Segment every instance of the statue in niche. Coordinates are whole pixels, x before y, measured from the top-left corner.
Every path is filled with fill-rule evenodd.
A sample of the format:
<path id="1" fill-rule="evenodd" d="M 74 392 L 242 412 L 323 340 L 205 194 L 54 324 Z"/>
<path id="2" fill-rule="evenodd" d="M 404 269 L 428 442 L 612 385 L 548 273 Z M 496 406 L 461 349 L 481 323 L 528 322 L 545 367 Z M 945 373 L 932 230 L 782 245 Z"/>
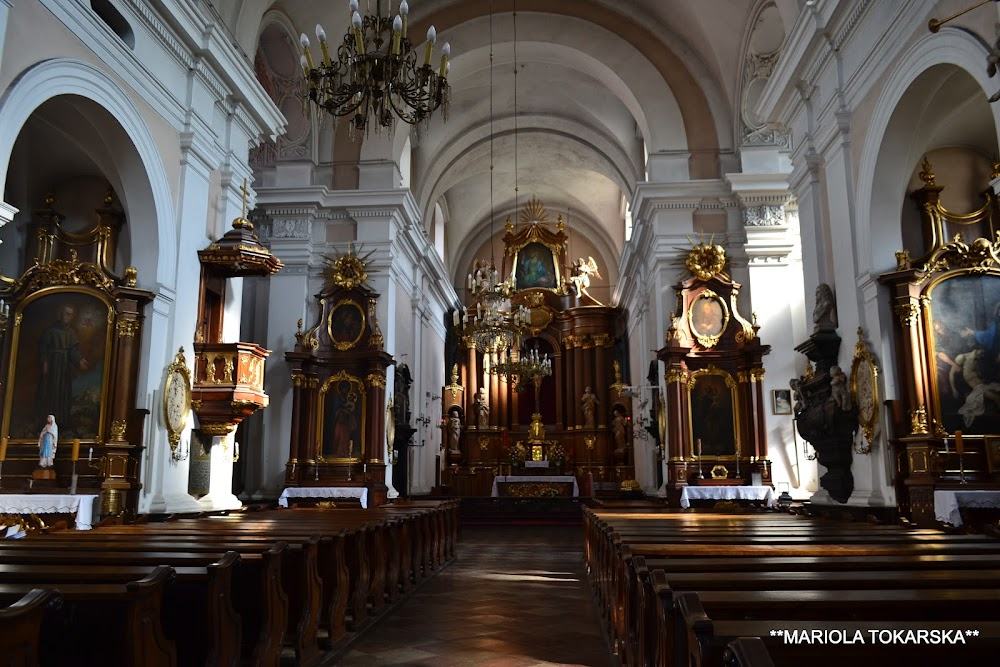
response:
<path id="1" fill-rule="evenodd" d="M 838 322 L 837 318 L 835 297 L 831 287 L 825 283 L 821 283 L 817 286 L 816 293 L 816 300 L 813 314 L 814 332 L 836 330 Z"/>
<path id="2" fill-rule="evenodd" d="M 479 428 L 484 428 L 488 427 L 488 421 L 490 409 L 488 401 L 485 387 L 480 387 L 478 394 L 475 400 L 475 404 L 478 415 L 478 424 Z"/>
<path id="3" fill-rule="evenodd" d="M 851 395 L 848 386 L 846 374 L 837 366 L 832 366 L 830 372 L 831 397 L 839 409 L 846 412 L 851 411 L 853 404 Z"/>
<path id="4" fill-rule="evenodd" d="M 584 428 L 591 429 L 595 428 L 595 413 L 596 407 L 599 403 L 597 396 L 593 393 L 591 387 L 587 386 L 582 396 L 581 401 L 584 417 Z"/>
<path id="5" fill-rule="evenodd" d="M 448 443 L 448 451 L 458 453 L 462 427 L 461 419 L 457 409 L 452 409 L 450 413 L 447 433 Z"/>
<path id="6" fill-rule="evenodd" d="M 627 420 L 624 411 L 619 407 L 614 410 L 614 415 L 612 420 L 615 445 L 614 454 L 624 454 L 626 443 L 626 424 Z"/>
<path id="7" fill-rule="evenodd" d="M 575 296 L 580 297 L 584 295 L 593 298 L 587 291 L 590 285 L 591 275 L 601 278 L 597 264 L 593 257 L 589 257 L 586 259 L 580 258 L 571 265 L 571 275 L 569 280 L 571 287 L 571 291 Z"/>

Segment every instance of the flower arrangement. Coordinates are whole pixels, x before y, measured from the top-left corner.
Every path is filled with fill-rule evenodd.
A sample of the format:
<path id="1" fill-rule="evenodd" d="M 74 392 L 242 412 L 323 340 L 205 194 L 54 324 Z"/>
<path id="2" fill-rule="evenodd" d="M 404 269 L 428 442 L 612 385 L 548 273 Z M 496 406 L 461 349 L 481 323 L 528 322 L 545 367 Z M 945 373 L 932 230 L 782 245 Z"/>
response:
<path id="1" fill-rule="evenodd" d="M 517 442 L 515 445 L 511 445 L 508 450 L 508 454 L 511 464 L 516 466 L 521 464 L 525 461 L 526 451 L 523 444 Z"/>
<path id="2" fill-rule="evenodd" d="M 559 466 L 563 466 L 568 462 L 569 456 L 566 450 L 562 445 L 558 443 L 548 448 L 547 454 L 548 460 Z"/>

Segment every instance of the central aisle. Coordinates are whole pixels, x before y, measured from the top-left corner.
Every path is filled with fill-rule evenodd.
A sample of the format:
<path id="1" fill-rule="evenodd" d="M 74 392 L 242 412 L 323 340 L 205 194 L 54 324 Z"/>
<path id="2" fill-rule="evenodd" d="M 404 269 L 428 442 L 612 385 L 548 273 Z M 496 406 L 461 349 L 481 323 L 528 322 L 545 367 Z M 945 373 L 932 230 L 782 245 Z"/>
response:
<path id="1" fill-rule="evenodd" d="M 611 666 L 612 660 L 598 622 L 598 614 L 584 570 L 582 527 L 471 527 L 462 529 L 456 560 L 424 585 L 355 644 L 337 664 L 347 667 L 402 665 L 500 667 L 523 667 L 553 665 Z"/>

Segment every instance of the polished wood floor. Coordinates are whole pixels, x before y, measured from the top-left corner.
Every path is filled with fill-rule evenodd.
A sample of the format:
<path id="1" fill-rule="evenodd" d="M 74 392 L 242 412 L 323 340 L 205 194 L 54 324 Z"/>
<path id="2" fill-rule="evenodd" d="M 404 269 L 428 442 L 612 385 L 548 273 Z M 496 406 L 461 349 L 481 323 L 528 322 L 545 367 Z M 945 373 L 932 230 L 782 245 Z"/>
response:
<path id="1" fill-rule="evenodd" d="M 420 588 L 354 644 L 334 664 L 352 667 L 400 665 L 444 667 L 522 667 L 560 665 L 604 667 L 612 664 L 608 646 L 602 634 L 584 568 L 582 527 L 530 527 L 469 527 L 462 530 L 457 559 Z"/>

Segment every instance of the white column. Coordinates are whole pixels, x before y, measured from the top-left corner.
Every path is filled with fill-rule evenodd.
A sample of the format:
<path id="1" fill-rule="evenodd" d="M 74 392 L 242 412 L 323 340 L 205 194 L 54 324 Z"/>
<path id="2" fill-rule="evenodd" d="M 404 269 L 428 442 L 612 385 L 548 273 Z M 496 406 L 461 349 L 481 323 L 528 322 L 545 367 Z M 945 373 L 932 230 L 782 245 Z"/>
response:
<path id="1" fill-rule="evenodd" d="M 234 460 L 238 453 L 238 446 L 235 442 L 235 432 L 224 436 L 213 436 L 210 454 L 210 482 L 209 493 L 198 501 L 207 510 L 220 510 L 235 509 L 241 507 L 242 503 L 232 492 L 233 470 Z"/>
<path id="2" fill-rule="evenodd" d="M 303 329 L 313 326 L 318 318 L 317 303 L 310 288 L 310 276 L 313 253 L 312 230 L 317 208 L 306 206 L 270 211 L 271 203 L 266 206 L 272 218 L 269 228 L 261 231 L 273 254 L 286 264 L 281 271 L 268 279 L 266 300 L 258 305 L 258 317 L 267 322 L 266 348 L 274 351 L 265 364 L 265 390 L 269 397 L 269 407 L 263 411 L 263 435 L 259 442 L 244 443 L 242 456 L 248 457 L 246 488 L 255 499 L 278 497 L 284 487 L 285 465 L 289 457 L 292 405 L 292 384 L 284 353 L 294 349 L 297 320 L 303 319 Z"/>

